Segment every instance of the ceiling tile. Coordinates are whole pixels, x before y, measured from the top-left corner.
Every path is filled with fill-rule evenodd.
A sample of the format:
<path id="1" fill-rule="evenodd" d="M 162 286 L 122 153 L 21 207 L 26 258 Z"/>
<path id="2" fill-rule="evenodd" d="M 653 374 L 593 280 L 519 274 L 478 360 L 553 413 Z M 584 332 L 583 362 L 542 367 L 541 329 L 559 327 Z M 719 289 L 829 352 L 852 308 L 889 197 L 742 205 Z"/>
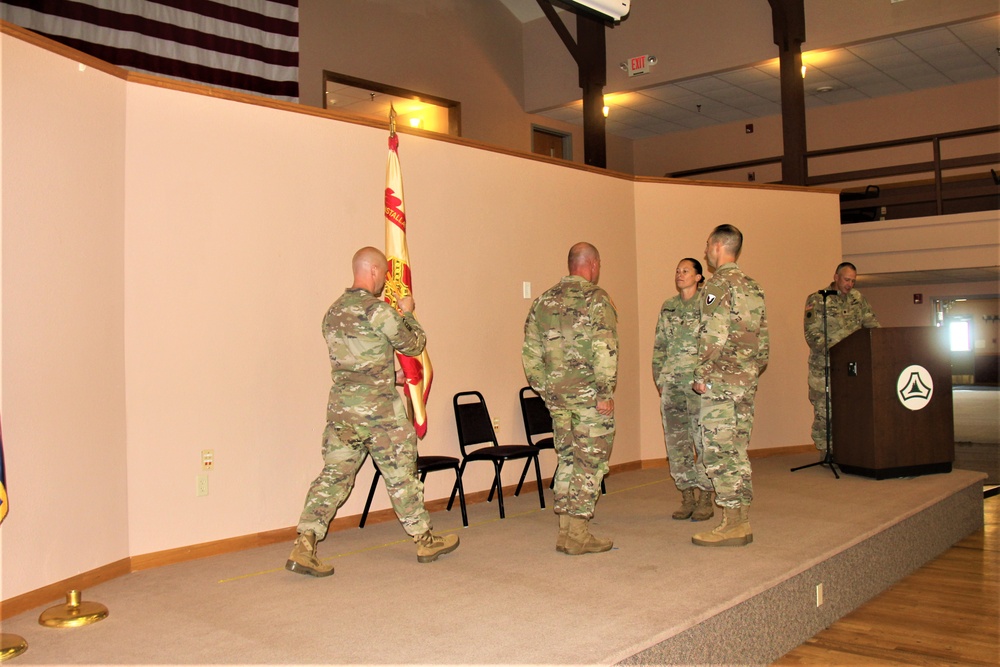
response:
<path id="1" fill-rule="evenodd" d="M 895 38 L 899 42 L 908 48 L 915 51 L 927 49 L 945 45 L 957 43 L 958 39 L 955 34 L 946 28 L 939 28 L 929 30 L 901 35 Z"/>
<path id="2" fill-rule="evenodd" d="M 996 77 L 1000 67 L 1000 57 L 997 52 L 1000 17 L 995 16 L 960 24 L 884 38 L 861 44 L 802 54 L 809 69 L 804 83 L 806 108 L 816 108 L 955 83 Z M 745 119 L 781 115 L 781 91 L 778 59 L 741 68 L 623 93 L 608 92 L 608 102 L 612 108 L 607 127 L 609 133 L 636 139 Z M 579 100 L 564 107 L 544 112 L 538 115 L 578 125 L 582 124 L 582 105 Z M 831 91 L 819 94 L 817 88 L 829 86 Z"/>
<path id="3" fill-rule="evenodd" d="M 747 90 L 770 101 L 776 102 L 780 102 L 781 94 L 780 81 L 776 80 L 764 81 L 748 84 L 742 87 Z"/>
<path id="4" fill-rule="evenodd" d="M 886 80 L 877 83 L 858 85 L 854 88 L 864 94 L 872 98 L 902 93 L 909 92 L 908 88 L 902 84 L 886 77 Z"/>
<path id="5" fill-rule="evenodd" d="M 757 68 L 750 68 L 742 70 L 720 73 L 715 78 L 731 84 L 741 86 L 752 83 L 762 81 L 771 81 L 776 80 L 776 76 Z"/>
<path id="6" fill-rule="evenodd" d="M 995 77 L 997 74 L 996 70 L 986 64 L 982 63 L 981 64 L 966 68 L 949 69 L 947 75 L 950 80 L 957 83 L 966 82 Z M 997 93 L 1000 94 L 1000 88 Z"/>
<path id="7" fill-rule="evenodd" d="M 907 54 L 911 51 L 900 43 L 893 39 L 889 38 L 847 47 L 847 50 L 864 60 L 870 60 L 902 54 Z"/>
<path id="8" fill-rule="evenodd" d="M 953 83 L 949 78 L 942 74 L 936 72 L 931 75 L 911 77 L 902 83 L 912 90 L 918 90 L 943 86 Z"/>
<path id="9" fill-rule="evenodd" d="M 1000 32 L 1000 15 L 950 26 L 947 28 L 960 39 L 966 42 L 983 39 L 987 39 L 991 40 L 995 43 Z"/>
<path id="10" fill-rule="evenodd" d="M 680 88 L 699 94 L 704 94 L 714 90 L 723 89 L 729 87 L 729 82 L 713 76 L 709 76 L 701 78 L 683 81 L 675 84 Z"/>

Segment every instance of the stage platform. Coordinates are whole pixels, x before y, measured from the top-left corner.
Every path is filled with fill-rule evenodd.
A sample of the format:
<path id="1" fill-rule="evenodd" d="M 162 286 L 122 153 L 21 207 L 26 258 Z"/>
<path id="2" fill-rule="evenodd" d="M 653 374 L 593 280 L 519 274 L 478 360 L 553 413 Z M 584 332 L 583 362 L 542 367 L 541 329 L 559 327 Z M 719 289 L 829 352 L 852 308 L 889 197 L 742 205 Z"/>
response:
<path id="1" fill-rule="evenodd" d="M 36 624 L 43 607 L 4 621 L 3 631 L 24 636 L 30 647 L 15 664 L 768 664 L 982 526 L 982 473 L 957 470 L 947 474 L 884 480 L 834 474 L 819 466 L 791 473 L 790 468 L 817 460 L 819 455 L 801 454 L 754 460 L 753 545 L 741 548 L 705 548 L 692 545 L 689 536 L 716 524 L 671 521 L 679 497 L 664 467 L 612 475 L 592 526 L 595 533 L 615 538 L 615 549 L 605 554 L 570 557 L 554 551 L 556 524 L 547 490 L 547 509 L 540 512 L 535 492 L 507 498 L 507 520 L 498 520 L 495 503 L 470 505 L 470 527 L 462 528 L 459 510 L 433 514 L 437 530 L 458 532 L 460 549 L 432 564 L 417 564 L 414 548 L 395 521 L 336 532 L 320 545 L 320 555 L 336 566 L 336 575 L 323 579 L 294 575 L 282 569 L 291 544 L 281 544 L 138 572 L 84 591 L 84 599 L 105 603 L 112 612 L 107 620 L 78 629 L 50 629 Z M 816 587 L 823 584 L 823 605 L 817 606 Z"/>

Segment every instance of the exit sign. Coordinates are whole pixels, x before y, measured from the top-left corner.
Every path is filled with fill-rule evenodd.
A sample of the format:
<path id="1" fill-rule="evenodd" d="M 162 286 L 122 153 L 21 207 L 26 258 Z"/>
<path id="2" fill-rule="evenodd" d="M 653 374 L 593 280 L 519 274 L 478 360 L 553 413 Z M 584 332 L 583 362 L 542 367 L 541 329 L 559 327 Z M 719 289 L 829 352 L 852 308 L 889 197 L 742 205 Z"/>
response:
<path id="1" fill-rule="evenodd" d="M 647 55 L 641 55 L 630 58 L 628 62 L 628 76 L 630 77 L 648 73 L 652 63 L 650 57 Z"/>

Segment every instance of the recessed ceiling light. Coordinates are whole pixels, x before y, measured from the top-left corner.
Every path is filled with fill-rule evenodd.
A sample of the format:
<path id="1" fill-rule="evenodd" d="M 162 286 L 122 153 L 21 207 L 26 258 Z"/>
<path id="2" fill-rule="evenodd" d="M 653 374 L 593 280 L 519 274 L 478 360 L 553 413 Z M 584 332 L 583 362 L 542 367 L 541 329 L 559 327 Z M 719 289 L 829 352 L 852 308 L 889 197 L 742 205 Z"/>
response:
<path id="1" fill-rule="evenodd" d="M 831 86 L 821 86 L 816 89 L 817 94 L 818 93 L 827 93 L 832 91 L 835 89 Z"/>

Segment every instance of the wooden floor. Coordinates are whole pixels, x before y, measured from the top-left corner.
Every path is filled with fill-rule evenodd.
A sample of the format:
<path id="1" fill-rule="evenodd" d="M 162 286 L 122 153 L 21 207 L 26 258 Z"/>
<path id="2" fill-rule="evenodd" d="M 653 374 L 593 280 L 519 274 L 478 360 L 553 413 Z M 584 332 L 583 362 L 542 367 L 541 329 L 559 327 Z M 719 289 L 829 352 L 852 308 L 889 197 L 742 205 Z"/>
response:
<path id="1" fill-rule="evenodd" d="M 1000 558 L 1000 495 L 984 499 L 984 530 L 961 541 L 947 552 L 773 663 L 780 667 L 799 665 L 1000 665 L 998 637 L 1000 630 L 1000 592 L 998 566 Z"/>

